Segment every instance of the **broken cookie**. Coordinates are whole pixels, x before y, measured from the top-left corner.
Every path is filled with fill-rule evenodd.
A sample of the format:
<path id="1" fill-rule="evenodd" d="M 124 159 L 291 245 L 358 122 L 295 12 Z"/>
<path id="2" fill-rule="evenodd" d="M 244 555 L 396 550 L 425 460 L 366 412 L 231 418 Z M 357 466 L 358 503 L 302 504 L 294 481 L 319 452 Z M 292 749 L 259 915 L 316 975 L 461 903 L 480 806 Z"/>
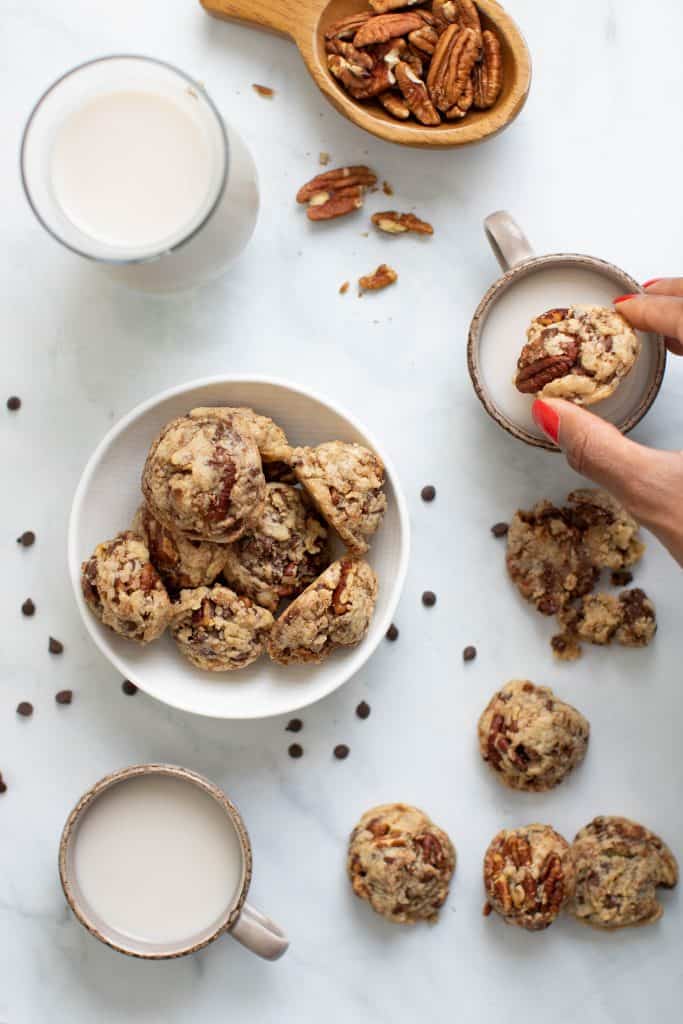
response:
<path id="1" fill-rule="evenodd" d="M 563 632 L 552 638 L 551 645 L 556 656 L 561 660 L 573 660 L 581 655 L 580 641 L 605 646 L 615 640 L 621 645 L 631 647 L 644 647 L 650 643 L 657 629 L 655 607 L 641 588 L 635 588 L 620 593 L 617 597 L 608 593 L 589 594 L 559 612 L 558 621 L 563 628 Z"/>

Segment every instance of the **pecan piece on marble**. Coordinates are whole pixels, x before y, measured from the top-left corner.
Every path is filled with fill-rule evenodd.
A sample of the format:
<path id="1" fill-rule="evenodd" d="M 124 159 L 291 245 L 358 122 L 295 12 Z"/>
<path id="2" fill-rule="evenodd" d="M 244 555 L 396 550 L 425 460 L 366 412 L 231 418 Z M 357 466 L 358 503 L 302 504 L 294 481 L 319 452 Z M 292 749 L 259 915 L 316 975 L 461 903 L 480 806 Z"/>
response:
<path id="1" fill-rule="evenodd" d="M 410 116 L 410 110 L 399 95 L 392 91 L 389 91 L 379 94 L 378 99 L 382 106 L 394 117 L 400 120 L 407 120 Z"/>
<path id="2" fill-rule="evenodd" d="M 418 13 L 409 11 L 404 13 L 383 14 L 372 17 L 360 27 L 353 38 L 353 42 L 356 47 L 362 47 L 384 42 L 403 36 L 419 28 L 424 24 Z"/>
<path id="3" fill-rule="evenodd" d="M 369 0 L 369 5 L 376 14 L 382 14 L 398 10 L 404 8 L 408 8 L 423 2 L 423 0 Z"/>
<path id="4" fill-rule="evenodd" d="M 548 383 L 569 373 L 574 361 L 571 356 L 561 356 L 557 355 L 540 358 L 526 365 L 519 368 L 515 381 L 517 390 L 524 394 L 534 394 L 542 390 Z"/>
<path id="5" fill-rule="evenodd" d="M 380 290 L 392 284 L 398 279 L 398 273 L 386 264 L 380 264 L 372 274 L 363 276 L 359 278 L 358 284 L 361 291 L 372 290 Z"/>
<path id="6" fill-rule="evenodd" d="M 325 32 L 325 40 L 340 39 L 348 40 L 352 39 L 360 27 L 370 20 L 373 15 L 369 12 L 360 12 L 345 17 L 333 23 Z"/>
<path id="7" fill-rule="evenodd" d="M 367 166 L 358 165 L 335 169 L 319 174 L 300 188 L 296 197 L 297 202 L 301 204 L 308 203 L 307 215 L 312 221 L 326 220 L 341 216 L 361 207 L 363 203 L 363 195 L 366 188 L 375 184 L 378 178 Z"/>
<path id="8" fill-rule="evenodd" d="M 429 235 L 435 233 L 432 225 L 420 219 L 412 213 L 400 213 L 396 211 L 386 211 L 373 214 L 371 218 L 373 224 L 380 230 L 386 233 L 395 235 L 410 232 Z"/>
<path id="9" fill-rule="evenodd" d="M 501 91 L 503 83 L 503 65 L 501 44 L 496 34 L 489 30 L 485 30 L 482 35 L 482 59 L 475 67 L 473 72 L 474 90 L 474 106 L 478 109 L 487 109 L 493 106 Z"/>
<path id="10" fill-rule="evenodd" d="M 456 24 L 448 27 L 441 36 L 432 58 L 427 79 L 427 88 L 434 106 L 439 110 L 446 112 L 455 106 L 466 91 L 472 70 L 479 55 L 479 43 L 475 32 L 469 28 L 461 28 Z"/>
<path id="11" fill-rule="evenodd" d="M 434 126 L 440 124 L 440 116 L 431 101 L 425 83 L 409 66 L 406 62 L 400 61 L 396 66 L 395 73 L 397 83 L 405 101 L 412 114 L 424 125 Z"/>

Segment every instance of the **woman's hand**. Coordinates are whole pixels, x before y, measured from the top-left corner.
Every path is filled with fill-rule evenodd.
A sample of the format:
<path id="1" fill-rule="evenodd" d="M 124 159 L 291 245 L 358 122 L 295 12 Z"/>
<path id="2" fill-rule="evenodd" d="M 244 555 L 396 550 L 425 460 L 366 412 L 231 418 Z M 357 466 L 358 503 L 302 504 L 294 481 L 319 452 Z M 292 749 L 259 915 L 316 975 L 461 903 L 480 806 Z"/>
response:
<path id="1" fill-rule="evenodd" d="M 683 567 L 683 451 L 669 452 L 649 449 L 626 438 L 612 425 L 574 404 L 558 399 L 544 399 L 533 402 L 532 413 L 537 424 L 564 452 L 572 468 L 612 493 L 636 518 L 659 538 L 678 562 Z M 669 351 L 683 356 L 683 279 L 654 279 L 645 285 L 645 294 L 624 296 L 615 300 L 620 313 L 637 329 L 664 334 Z"/>

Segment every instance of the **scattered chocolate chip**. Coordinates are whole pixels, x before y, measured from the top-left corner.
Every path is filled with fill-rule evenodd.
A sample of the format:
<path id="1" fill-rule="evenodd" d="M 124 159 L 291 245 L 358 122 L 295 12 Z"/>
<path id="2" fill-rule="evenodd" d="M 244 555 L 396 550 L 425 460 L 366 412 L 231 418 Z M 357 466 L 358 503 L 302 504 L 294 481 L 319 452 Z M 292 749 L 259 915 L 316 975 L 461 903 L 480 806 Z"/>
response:
<path id="1" fill-rule="evenodd" d="M 29 598 L 22 603 L 21 610 L 23 615 L 29 617 L 35 615 L 36 607 L 33 601 Z"/>
<path id="2" fill-rule="evenodd" d="M 392 642 L 396 641 L 399 635 L 399 631 L 397 627 L 392 623 L 388 629 L 386 633 L 386 638 Z"/>
<path id="3" fill-rule="evenodd" d="M 432 607 L 437 603 L 437 598 L 435 593 L 431 591 L 425 591 L 422 595 L 422 602 L 424 606 L 428 607 Z"/>
<path id="4" fill-rule="evenodd" d="M 474 660 L 476 658 L 477 652 L 476 647 L 469 645 L 464 648 L 462 656 L 464 661 L 467 662 Z"/>
<path id="5" fill-rule="evenodd" d="M 129 696 L 137 695 L 138 689 L 137 685 L 132 682 L 128 680 L 123 680 L 121 687 L 123 693 Z"/>
<path id="6" fill-rule="evenodd" d="M 24 701 L 19 703 L 16 710 L 19 715 L 23 717 L 29 717 L 33 714 L 34 708 L 30 702 Z"/>
<path id="7" fill-rule="evenodd" d="M 64 647 L 62 643 L 54 638 L 50 636 L 48 648 L 50 653 L 57 655 L 63 653 Z"/>
<path id="8" fill-rule="evenodd" d="M 491 527 L 491 533 L 497 538 L 503 537 L 508 533 L 509 527 L 508 523 L 504 522 L 498 522 Z"/>
<path id="9" fill-rule="evenodd" d="M 333 751 L 335 758 L 344 760 L 348 755 L 351 749 L 347 745 L 343 744 L 338 744 Z"/>
<path id="10" fill-rule="evenodd" d="M 17 539 L 17 543 L 18 543 L 25 547 L 29 547 L 33 545 L 35 541 L 35 533 L 32 531 L 25 531 Z"/>
<path id="11" fill-rule="evenodd" d="M 434 486 L 430 485 L 427 485 L 422 488 L 421 493 L 421 497 L 423 501 L 427 502 L 431 502 L 435 499 L 436 495 L 436 490 Z"/>
<path id="12" fill-rule="evenodd" d="M 73 691 L 69 690 L 60 690 L 55 696 L 56 703 L 63 705 L 67 705 L 72 703 L 73 695 Z"/>
<path id="13" fill-rule="evenodd" d="M 7 785 L 4 781 L 1 774 L 0 775 L 0 794 L 3 794 L 7 792 Z"/>
<path id="14" fill-rule="evenodd" d="M 300 744 L 294 743 L 289 746 L 288 751 L 289 756 L 296 759 L 302 757 L 303 753 L 303 749 Z"/>
<path id="15" fill-rule="evenodd" d="M 358 704 L 356 709 L 356 713 L 359 718 L 364 720 L 370 717 L 371 709 L 368 703 L 363 701 Z"/>
<path id="16" fill-rule="evenodd" d="M 21 405 L 21 399 L 16 396 L 12 396 L 7 399 L 7 403 L 6 403 L 8 410 L 12 411 L 16 411 L 20 409 Z"/>
<path id="17" fill-rule="evenodd" d="M 303 723 L 301 719 L 295 718 L 289 721 L 285 728 L 287 731 L 291 732 L 296 733 L 300 732 L 303 727 Z"/>
<path id="18" fill-rule="evenodd" d="M 633 574 L 627 570 L 617 570 L 612 572 L 611 577 L 611 583 L 615 586 L 621 587 L 629 585 L 633 580 Z"/>

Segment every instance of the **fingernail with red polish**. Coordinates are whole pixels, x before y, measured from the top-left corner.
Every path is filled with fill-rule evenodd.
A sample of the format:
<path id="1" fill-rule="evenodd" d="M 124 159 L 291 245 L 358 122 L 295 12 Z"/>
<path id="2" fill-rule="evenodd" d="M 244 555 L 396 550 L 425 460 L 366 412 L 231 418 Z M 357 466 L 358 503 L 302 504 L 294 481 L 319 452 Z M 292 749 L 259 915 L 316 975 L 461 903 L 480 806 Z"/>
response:
<path id="1" fill-rule="evenodd" d="M 647 281 L 642 285 L 643 289 L 646 289 L 664 279 L 663 278 L 656 277 Z"/>
<path id="2" fill-rule="evenodd" d="M 623 295 L 618 297 L 613 300 L 613 304 L 617 304 L 628 300 L 636 297 L 636 294 L 632 293 L 633 294 L 629 294 Z"/>
<path id="3" fill-rule="evenodd" d="M 539 428 L 556 444 L 558 443 L 560 421 L 559 414 L 551 407 L 544 402 L 538 399 L 534 401 L 531 411 L 533 419 Z"/>

